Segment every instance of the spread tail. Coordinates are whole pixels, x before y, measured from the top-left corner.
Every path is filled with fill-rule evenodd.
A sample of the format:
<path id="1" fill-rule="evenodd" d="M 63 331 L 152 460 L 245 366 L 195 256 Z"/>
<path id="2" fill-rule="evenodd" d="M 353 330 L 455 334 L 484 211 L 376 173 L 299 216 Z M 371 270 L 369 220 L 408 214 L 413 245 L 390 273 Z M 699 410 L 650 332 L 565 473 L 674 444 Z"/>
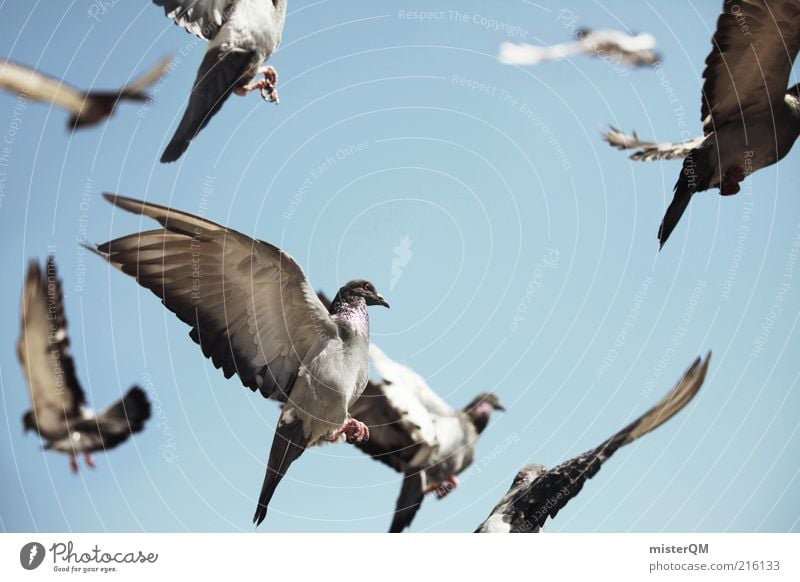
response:
<path id="1" fill-rule="evenodd" d="M 422 472 L 417 472 L 405 476 L 399 497 L 397 501 L 394 517 L 389 532 L 392 533 L 401 533 L 405 528 L 409 527 L 419 509 L 424 497 L 422 477 Z"/>
<path id="2" fill-rule="evenodd" d="M 251 52 L 225 51 L 218 49 L 211 49 L 206 54 L 197 74 L 187 108 L 173 137 L 167 146 L 161 158 L 162 163 L 174 162 L 184 153 L 192 139 L 205 127 L 211 118 L 215 115 L 237 86 L 244 84 L 247 80 L 246 76 L 252 67 L 256 54 Z"/>
<path id="3" fill-rule="evenodd" d="M 269 456 L 267 470 L 259 498 L 258 506 L 252 521 L 258 526 L 266 517 L 268 506 L 277 487 L 289 467 L 305 450 L 307 443 L 302 424 L 299 420 L 288 423 L 280 422 L 276 430 Z"/>
<path id="4" fill-rule="evenodd" d="M 696 148 L 690 152 L 684 160 L 680 176 L 675 186 L 673 199 L 664 216 L 660 226 L 658 236 L 661 249 L 682 217 L 693 195 L 707 189 L 710 181 L 708 155 L 706 149 Z"/>

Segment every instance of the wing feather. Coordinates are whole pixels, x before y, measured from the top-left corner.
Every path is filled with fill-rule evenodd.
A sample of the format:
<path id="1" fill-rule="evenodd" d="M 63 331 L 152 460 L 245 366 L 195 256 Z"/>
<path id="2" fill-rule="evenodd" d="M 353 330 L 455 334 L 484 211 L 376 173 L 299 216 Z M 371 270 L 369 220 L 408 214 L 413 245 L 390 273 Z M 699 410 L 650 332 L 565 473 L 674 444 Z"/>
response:
<path id="1" fill-rule="evenodd" d="M 23 95 L 28 99 L 50 103 L 66 109 L 74 114 L 80 113 L 86 100 L 86 94 L 64 82 L 17 63 L 0 58 L 0 88 Z"/>
<path id="2" fill-rule="evenodd" d="M 130 436 L 143 430 L 145 423 L 151 416 L 151 404 L 144 390 L 137 386 L 133 386 L 123 397 L 97 416 L 76 422 L 71 424 L 71 433 L 80 435 L 78 439 L 71 439 L 70 446 L 76 452 L 91 452 L 111 449 L 127 440 Z"/>
<path id="3" fill-rule="evenodd" d="M 30 262 L 23 291 L 21 333 L 17 346 L 17 353 L 28 383 L 33 409 L 37 418 L 44 415 L 44 411 L 48 411 L 61 419 L 78 415 L 85 402 L 85 396 L 75 373 L 74 363 L 70 353 L 70 344 L 61 288 L 54 257 L 49 255 L 44 273 L 36 260 Z"/>
<path id="4" fill-rule="evenodd" d="M 337 327 L 311 288 L 300 266 L 288 255 L 272 244 L 251 238 L 236 231 L 196 216 L 158 205 L 107 194 L 106 198 L 116 206 L 157 220 L 165 228 L 129 235 L 100 245 L 94 250 L 116 267 L 156 294 L 165 306 L 191 327 L 190 337 L 201 346 L 203 353 L 228 377 L 237 374 L 244 385 L 268 398 L 286 401 L 302 362 L 316 354 L 327 340 L 338 336 Z"/>
<path id="5" fill-rule="evenodd" d="M 630 155 L 631 159 L 641 161 L 683 159 L 695 148 L 703 142 L 704 136 L 682 142 L 657 142 L 640 140 L 635 131 L 631 134 L 627 134 L 613 127 L 602 133 L 603 139 L 612 146 L 621 150 L 636 150 Z"/>
<path id="6" fill-rule="evenodd" d="M 188 32 L 206 40 L 212 40 L 219 29 L 228 18 L 237 0 L 153 0 L 154 4 L 164 8 L 165 15 Z"/>
<path id="7" fill-rule="evenodd" d="M 796 0 L 725 0 L 712 41 L 712 49 L 706 60 L 701 117 L 706 135 L 731 119 L 746 118 L 750 111 L 762 112 L 781 105 L 785 96 L 794 60 L 800 48 L 800 2 Z"/>
<path id="8" fill-rule="evenodd" d="M 537 475 L 525 476 L 526 470 L 520 472 L 511 488 L 488 518 L 476 531 L 490 531 L 492 523 L 502 520 L 510 532 L 539 532 L 547 519 L 555 517 L 562 508 L 581 491 L 587 480 L 597 474 L 601 467 L 617 450 L 656 429 L 683 409 L 700 390 L 706 375 L 711 353 L 702 362 L 699 358 L 690 366 L 676 386 L 658 403 L 640 417 L 595 448 L 547 471 L 543 469 L 530 469 L 540 471 Z"/>

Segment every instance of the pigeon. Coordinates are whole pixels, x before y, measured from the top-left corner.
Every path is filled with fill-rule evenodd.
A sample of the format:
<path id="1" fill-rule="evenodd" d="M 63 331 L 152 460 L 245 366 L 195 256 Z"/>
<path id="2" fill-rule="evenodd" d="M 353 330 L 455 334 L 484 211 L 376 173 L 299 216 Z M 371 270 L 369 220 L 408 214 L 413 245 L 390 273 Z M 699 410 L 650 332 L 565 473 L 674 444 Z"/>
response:
<path id="1" fill-rule="evenodd" d="M 673 199 L 664 216 L 658 232 L 660 247 L 664 245 L 675 228 L 694 194 L 717 187 L 723 197 L 740 192 L 740 183 L 753 172 L 776 163 L 787 155 L 800 133 L 800 83 L 787 88 L 794 61 L 800 48 L 800 3 L 796 0 L 725 0 L 712 41 L 712 49 L 705 62 L 701 115 L 704 137 L 685 156 L 681 172 L 674 188 Z"/>
<path id="2" fill-rule="evenodd" d="M 621 150 L 637 150 L 630 155 L 630 159 L 640 161 L 683 159 L 694 149 L 701 145 L 705 138 L 699 137 L 681 142 L 656 142 L 640 140 L 635 131 L 630 135 L 623 132 L 611 126 L 607 131 L 602 134 L 603 139 L 612 146 Z"/>
<path id="3" fill-rule="evenodd" d="M 398 533 L 409 527 L 427 493 L 435 493 L 440 500 L 457 487 L 459 483 L 457 476 L 472 464 L 479 436 L 487 426 L 493 410 L 505 410 L 495 394 L 487 392 L 479 394 L 462 410 L 455 410 L 436 394 L 419 374 L 390 358 L 373 343 L 369 349 L 370 357 L 382 381 L 378 382 L 370 381 L 361 397 L 351 409 L 369 428 L 370 440 L 355 443 L 361 450 L 405 475 L 390 528 L 390 533 Z"/>
<path id="4" fill-rule="evenodd" d="M 54 256 L 49 254 L 44 272 L 36 260 L 29 264 L 23 293 L 21 334 L 17 346 L 17 353 L 28 384 L 33 409 L 23 415 L 24 431 L 32 430 L 38 433 L 45 442 L 44 449 L 70 454 L 73 474 L 78 472 L 78 454 L 84 454 L 87 465 L 94 469 L 95 464 L 92 453 L 111 449 L 142 430 L 151 413 L 151 405 L 145 392 L 138 386 L 132 387 L 123 398 L 96 416 L 85 408 L 85 395 L 75 373 L 74 363 L 70 353 L 63 299 Z"/>
<path id="5" fill-rule="evenodd" d="M 700 390 L 706 375 L 711 353 L 703 360 L 697 357 L 674 388 L 658 403 L 637 419 L 595 448 L 549 470 L 539 464 L 529 464 L 517 473 L 509 490 L 492 511 L 488 518 L 476 529 L 474 533 L 540 533 L 548 518 L 554 518 L 563 507 L 580 492 L 587 480 L 595 476 L 603 464 L 620 448 L 649 433 L 667 421 L 684 408 Z"/>
<path id="6" fill-rule="evenodd" d="M 363 392 L 369 377 L 368 349 L 369 331 L 368 306 L 390 306 L 368 280 L 353 280 L 341 287 L 331 304 L 330 312 L 322 305 L 299 264 L 278 247 L 194 215 L 154 204 L 105 193 L 104 197 L 117 207 L 158 221 L 163 228 L 133 234 L 89 248 L 158 296 L 166 307 L 192 328 L 190 336 L 228 379 L 237 373 L 243 385 L 283 404 L 253 522 L 258 525 L 265 519 L 271 498 L 291 463 L 308 447 L 344 439 L 356 443 L 370 438 L 367 426 L 347 412 Z"/>
<path id="7" fill-rule="evenodd" d="M 159 161 L 165 163 L 177 161 L 188 147 L 190 142 L 219 110 L 231 94 L 244 95 L 258 88 L 263 99 L 277 104 L 279 100 L 277 89 L 278 74 L 273 66 L 259 66 L 270 57 L 280 44 L 286 15 L 287 0 L 153 0 L 154 4 L 163 7 L 167 17 L 190 33 L 210 42 L 195 79 L 187 107 L 175 133 Z M 262 74 L 264 79 L 252 80 Z"/>
<path id="8" fill-rule="evenodd" d="M 118 90 L 106 91 L 82 91 L 66 84 L 62 81 L 20 64 L 4 59 L 0 59 L 0 88 L 20 95 L 27 99 L 51 103 L 67 110 L 72 114 L 67 125 L 73 130 L 92 126 L 104 120 L 113 114 L 120 101 L 146 102 L 151 98 L 146 92 L 147 88 L 157 82 L 169 69 L 172 59 L 165 58 L 144 75 Z"/>
<path id="9" fill-rule="evenodd" d="M 498 58 L 502 63 L 510 65 L 533 65 L 546 61 L 563 59 L 574 55 L 585 54 L 609 58 L 633 66 L 641 66 L 652 65 L 660 61 L 659 55 L 653 51 L 656 41 L 652 35 L 644 33 L 634 35 L 614 30 L 601 29 L 597 30 L 581 29 L 576 34 L 576 41 L 548 46 L 537 46 L 524 43 L 505 42 L 501 44 Z"/>

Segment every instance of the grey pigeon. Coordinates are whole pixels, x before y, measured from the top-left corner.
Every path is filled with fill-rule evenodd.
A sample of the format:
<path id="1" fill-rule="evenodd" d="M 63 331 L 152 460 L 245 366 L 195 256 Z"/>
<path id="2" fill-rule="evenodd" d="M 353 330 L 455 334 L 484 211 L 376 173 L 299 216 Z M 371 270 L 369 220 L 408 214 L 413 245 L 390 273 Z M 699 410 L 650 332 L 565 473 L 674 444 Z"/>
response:
<path id="1" fill-rule="evenodd" d="M 23 429 L 36 431 L 45 442 L 44 448 L 70 454 L 73 473 L 78 471 L 77 455 L 84 454 L 87 464 L 94 469 L 92 453 L 113 448 L 144 428 L 145 421 L 150 417 L 151 407 L 145 392 L 137 386 L 132 387 L 123 398 L 96 416 L 85 408 L 85 395 L 77 378 L 72 358 L 60 282 L 57 275 L 55 259 L 50 254 L 44 273 L 36 260 L 30 262 L 23 292 L 21 334 L 17 346 L 18 356 L 28 384 L 33 409 L 23 416 Z"/>
<path id="2" fill-rule="evenodd" d="M 601 29 L 595 30 L 581 29 L 576 33 L 577 41 L 547 46 L 537 46 L 526 43 L 515 43 L 505 42 L 501 44 L 498 58 L 502 63 L 512 65 L 534 65 L 544 61 L 559 60 L 575 55 L 585 54 L 609 58 L 633 66 L 651 65 L 659 61 L 660 57 L 653 50 L 655 46 L 655 38 L 648 33 L 632 34 L 614 30 Z"/>
<path id="3" fill-rule="evenodd" d="M 488 518 L 476 529 L 476 533 L 539 533 L 548 518 L 554 518 L 563 507 L 580 492 L 587 480 L 595 476 L 603 464 L 620 448 L 653 431 L 683 409 L 699 391 L 705 378 L 711 354 L 709 353 L 703 362 L 699 358 L 691 365 L 682 378 L 667 396 L 640 417 L 595 448 L 549 470 L 540 465 L 532 464 L 525 467 L 516 475 L 509 490 L 492 511 Z"/>
<path id="4" fill-rule="evenodd" d="M 800 2 L 796 0 L 725 0 L 712 41 L 712 49 L 705 62 L 701 115 L 704 139 L 686 154 L 679 178 L 675 185 L 673 199 L 664 216 L 658 235 L 661 248 L 676 226 L 695 193 L 718 187 L 722 196 L 737 194 L 741 183 L 752 172 L 775 163 L 787 155 L 800 133 L 800 83 L 787 89 L 794 61 L 800 48 Z"/>
<path id="5" fill-rule="evenodd" d="M 163 7 L 167 16 L 190 33 L 210 42 L 196 77 L 185 112 L 173 137 L 161 157 L 161 162 L 173 162 L 180 158 L 193 138 L 202 130 L 231 94 L 244 95 L 257 88 L 265 100 L 278 103 L 277 71 L 271 66 L 261 67 L 262 63 L 271 57 L 280 44 L 286 15 L 287 0 L 153 0 L 154 4 Z M 264 79 L 253 81 L 257 75 L 264 75 Z"/>
<path id="6" fill-rule="evenodd" d="M 356 443 L 359 449 L 405 475 L 389 532 L 400 532 L 409 527 L 427 493 L 435 492 L 440 500 L 459 485 L 456 476 L 472 464 L 478 439 L 487 425 L 494 410 L 505 410 L 494 393 L 480 393 L 462 410 L 455 410 L 437 395 L 419 374 L 386 356 L 375 344 L 370 344 L 370 356 L 382 382 L 369 382 L 366 389 L 351 411 L 369 427 L 370 440 Z"/>
<path id="7" fill-rule="evenodd" d="M 120 101 L 146 102 L 150 97 L 145 91 L 168 71 L 172 58 L 165 58 L 144 75 L 120 89 L 108 91 L 83 91 L 66 84 L 61 80 L 46 75 L 36 70 L 8 60 L 0 59 L 0 89 L 23 95 L 26 99 L 49 103 L 62 108 L 71 113 L 68 125 L 71 129 L 85 128 L 97 124 L 112 115 Z"/>
<path id="8" fill-rule="evenodd" d="M 291 463 L 308 447 L 342 439 L 357 442 L 370 438 L 367 427 L 348 413 L 366 386 L 369 375 L 368 356 L 369 334 L 368 305 L 390 306 L 369 281 L 354 280 L 341 287 L 333 301 L 330 314 L 317 297 L 298 263 L 278 247 L 194 215 L 151 203 L 105 194 L 106 199 L 119 208 L 157 220 L 163 228 L 132 234 L 97 246 L 92 250 L 158 296 L 166 307 L 192 328 L 190 336 L 228 379 L 237 373 L 243 385 L 283 404 L 268 460 L 267 469 L 253 521 L 258 525 L 265 517 L 273 493 Z"/>

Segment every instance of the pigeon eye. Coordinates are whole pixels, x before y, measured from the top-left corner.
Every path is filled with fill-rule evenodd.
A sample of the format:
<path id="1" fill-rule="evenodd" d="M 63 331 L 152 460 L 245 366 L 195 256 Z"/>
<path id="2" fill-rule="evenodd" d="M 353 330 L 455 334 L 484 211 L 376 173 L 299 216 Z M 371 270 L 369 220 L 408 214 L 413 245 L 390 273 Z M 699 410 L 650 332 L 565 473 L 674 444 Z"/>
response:
<path id="1" fill-rule="evenodd" d="M 373 292 L 373 286 L 370 284 L 368 283 L 364 285 L 364 289 L 369 292 Z"/>

